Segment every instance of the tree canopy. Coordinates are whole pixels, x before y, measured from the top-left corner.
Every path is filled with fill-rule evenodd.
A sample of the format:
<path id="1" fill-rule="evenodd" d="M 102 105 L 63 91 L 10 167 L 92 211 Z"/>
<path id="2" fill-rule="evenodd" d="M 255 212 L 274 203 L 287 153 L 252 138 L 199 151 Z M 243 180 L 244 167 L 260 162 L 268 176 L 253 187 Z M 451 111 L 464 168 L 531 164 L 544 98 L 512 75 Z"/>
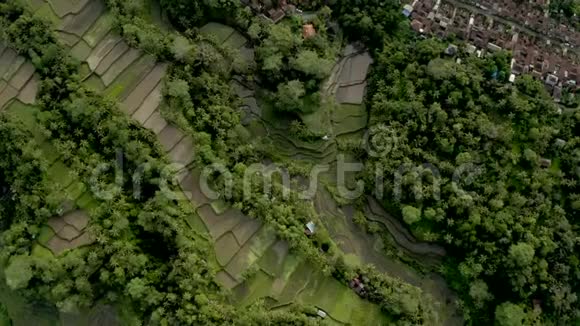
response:
<path id="1" fill-rule="evenodd" d="M 518 77 L 514 86 L 504 82 L 504 78 L 491 72 L 505 71 L 509 56 L 502 53 L 483 59 L 465 56 L 460 64 L 444 55 L 438 41 L 426 39 L 407 43 L 394 41 L 385 45 L 378 55 L 368 98 L 371 125 L 389 129 L 397 139 L 392 150 L 379 157 L 362 155 L 361 159 L 366 160 L 365 179 L 374 186 L 376 170 L 387 176 L 403 175 L 385 181 L 381 186 L 385 189 L 384 204 L 405 221 L 418 237 L 447 244 L 457 262 L 447 264 L 450 281 L 473 310 L 471 316 L 476 323 L 490 323 L 485 309 L 496 306 L 496 321 L 503 325 L 518 325 L 533 309 L 532 301 L 541 302 L 543 320 L 571 321 L 578 316 L 576 293 L 580 285 L 576 276 L 580 270 L 576 232 L 578 227 L 578 125 L 580 114 L 574 112 L 563 114 L 538 82 L 527 76 Z"/>

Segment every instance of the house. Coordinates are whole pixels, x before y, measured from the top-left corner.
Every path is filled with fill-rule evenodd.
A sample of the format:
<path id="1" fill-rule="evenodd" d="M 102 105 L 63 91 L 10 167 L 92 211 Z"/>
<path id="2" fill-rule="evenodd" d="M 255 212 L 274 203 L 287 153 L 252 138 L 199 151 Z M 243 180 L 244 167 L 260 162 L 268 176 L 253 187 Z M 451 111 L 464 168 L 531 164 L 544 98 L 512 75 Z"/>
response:
<path id="1" fill-rule="evenodd" d="M 311 221 L 307 223 L 304 232 L 308 237 L 316 232 L 316 226 L 314 222 Z"/>
<path id="2" fill-rule="evenodd" d="M 469 43 L 466 47 L 466 49 L 467 53 L 471 54 L 475 53 L 475 52 L 477 49 L 474 45 L 470 44 Z"/>
<path id="3" fill-rule="evenodd" d="M 423 23 L 420 21 L 416 19 L 412 21 L 411 24 L 412 29 L 416 31 L 417 32 L 422 33 L 423 31 Z"/>
<path id="4" fill-rule="evenodd" d="M 326 318 L 327 314 L 326 312 L 320 309 L 317 310 L 317 315 L 322 318 L 324 318 L 322 319 Z"/>
<path id="5" fill-rule="evenodd" d="M 349 283 L 349 287 L 355 291 L 358 295 L 362 297 L 366 295 L 366 290 L 363 281 L 360 276 L 359 276 L 355 278 Z"/>
<path id="6" fill-rule="evenodd" d="M 404 16 L 409 17 L 410 17 L 413 11 L 413 6 L 409 5 L 411 4 L 407 4 L 403 7 L 403 11 L 402 12 Z"/>
<path id="7" fill-rule="evenodd" d="M 457 53 L 458 49 L 456 45 L 450 44 L 449 45 L 446 49 L 445 52 L 446 55 L 453 56 Z"/>
<path id="8" fill-rule="evenodd" d="M 544 158 L 540 158 L 539 162 L 541 167 L 545 168 L 549 168 L 551 165 L 551 160 L 549 159 Z"/>
<path id="9" fill-rule="evenodd" d="M 305 24 L 303 27 L 303 37 L 306 39 L 313 37 L 316 35 L 316 31 L 313 25 L 311 24 Z"/>
<path id="10" fill-rule="evenodd" d="M 481 13 L 476 10 L 456 6 L 447 1 L 425 0 L 404 1 L 411 4 L 404 7 L 403 14 L 411 19 L 411 27 L 416 32 L 443 38 L 452 34 L 478 47 L 483 52 L 472 51 L 480 57 L 486 52 L 491 54 L 502 49 L 511 51 L 516 62 L 512 64 L 512 71 L 515 75 L 531 73 L 537 79 L 544 81 L 548 74 L 552 74 L 558 77 L 558 82 L 552 85 L 550 92 L 557 84 L 562 83 L 562 89 L 570 81 L 580 83 L 578 70 L 579 58 L 573 49 L 580 47 L 580 32 L 576 29 L 556 21 L 545 15 L 545 11 L 532 3 L 546 2 L 542 0 L 533 0 L 517 4 L 512 1 L 506 1 L 494 2 L 490 0 L 475 1 L 478 8 L 488 8 L 489 13 Z M 517 25 L 528 25 L 533 29 L 542 31 L 539 36 L 520 29 Z M 494 18 L 494 16 L 507 18 L 514 23 L 507 23 Z"/>
<path id="11" fill-rule="evenodd" d="M 286 15 L 283 9 L 275 9 L 273 8 L 267 11 L 268 15 L 267 16 L 273 21 L 271 22 L 277 23 L 282 20 L 285 16 Z"/>
<path id="12" fill-rule="evenodd" d="M 562 87 L 558 86 L 555 86 L 553 90 L 553 95 L 554 101 L 558 103 L 561 102 L 562 94 Z"/>
<path id="13" fill-rule="evenodd" d="M 497 52 L 501 50 L 502 48 L 497 45 L 493 43 L 489 42 L 487 45 L 487 49 L 493 52 Z"/>
<path id="14" fill-rule="evenodd" d="M 545 83 L 553 87 L 558 83 L 558 77 L 552 74 L 548 74 L 546 77 Z"/>
<path id="15" fill-rule="evenodd" d="M 255 14 L 276 23 L 280 22 L 287 14 L 292 14 L 296 11 L 296 7 L 294 5 L 288 4 L 286 0 L 281 0 L 277 3 L 272 0 L 242 0 L 242 4 L 249 6 L 253 10 Z"/>
<path id="16" fill-rule="evenodd" d="M 555 140 L 555 143 L 554 143 L 556 147 L 561 148 L 565 146 L 566 145 L 566 141 L 562 139 L 559 139 L 559 138 Z"/>

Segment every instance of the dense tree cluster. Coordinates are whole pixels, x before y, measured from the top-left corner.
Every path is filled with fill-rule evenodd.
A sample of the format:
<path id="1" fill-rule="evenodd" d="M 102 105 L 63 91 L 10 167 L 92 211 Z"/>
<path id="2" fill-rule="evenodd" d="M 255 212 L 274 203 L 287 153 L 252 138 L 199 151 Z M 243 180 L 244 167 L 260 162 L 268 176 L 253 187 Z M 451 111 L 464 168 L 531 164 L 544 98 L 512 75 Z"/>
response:
<path id="1" fill-rule="evenodd" d="M 379 155 L 360 157 L 367 161 L 365 176 L 368 185 L 374 185 L 376 172 L 388 177 L 383 184 L 385 205 L 406 222 L 417 236 L 446 243 L 457 262 L 447 264 L 451 284 L 466 295 L 466 307 L 474 310 L 472 316 L 477 323 L 489 322 L 487 312 L 495 310 L 498 324 L 520 325 L 507 320 L 524 320 L 530 323 L 536 320 L 567 322 L 579 317 L 577 293 L 579 289 L 578 224 L 578 146 L 580 139 L 577 133 L 580 113 L 563 114 L 547 94 L 540 83 L 527 76 L 520 77 L 514 85 L 503 83 L 508 59 L 504 53 L 483 60 L 466 56 L 460 64 L 442 54 L 433 39 L 410 43 L 390 42 L 377 56 L 370 97 L 371 129 L 391 138 L 393 146 Z M 543 314 L 534 309 L 533 300 Z"/>
<path id="2" fill-rule="evenodd" d="M 560 19 L 564 19 L 573 24 L 576 28 L 580 27 L 579 19 L 580 11 L 580 0 L 556 0 L 549 3 L 549 8 L 552 16 Z"/>
<path id="3" fill-rule="evenodd" d="M 481 59 L 459 53 L 461 63 L 442 53 L 447 45 L 432 39 L 418 41 L 408 35 L 398 2 L 371 0 L 329 0 L 333 13 L 318 0 L 307 4 L 322 11 L 309 23 L 296 15 L 278 24 L 250 18 L 249 10 L 234 0 L 205 1 L 161 0 L 161 4 L 183 34 L 163 31 L 145 20 L 141 1 L 106 1 L 124 38 L 132 45 L 172 63 L 164 90 L 166 106 L 163 113 L 195 138 L 197 164 L 221 163 L 233 172 L 233 192 L 227 195 L 223 175 L 213 174 L 212 185 L 237 209 L 272 226 L 279 236 L 326 273 L 346 283 L 358 276 L 365 277 L 366 297 L 403 325 L 437 323 L 437 316 L 428 297 L 417 288 L 369 268 L 348 266 L 318 219 L 312 205 L 284 186 L 276 175 L 270 193 L 265 192 L 265 179 L 258 175 L 250 181 L 251 192 L 243 188 L 245 176 L 252 165 L 270 159 L 258 142 L 246 142 L 240 134 L 239 100 L 229 85 L 233 73 L 255 78 L 267 91 L 267 97 L 280 112 L 305 113 L 319 106 L 318 90 L 329 74 L 337 54 L 338 42 L 327 30 L 327 19 L 335 16 L 349 38 L 363 41 L 374 53 L 375 64 L 369 89 L 370 137 L 392 140 L 388 149 L 379 155 L 369 155 L 359 148 L 355 151 L 367 164 L 363 174 L 370 194 L 382 195 L 385 206 L 404 221 L 418 238 L 447 244 L 450 256 L 443 269 L 451 284 L 461 295 L 470 323 L 479 324 L 516 325 L 538 323 L 571 323 L 580 317 L 578 298 L 580 267 L 578 228 L 580 193 L 578 184 L 580 112 L 561 111 L 545 92 L 541 84 L 525 76 L 508 84 L 510 56 L 503 52 Z M 299 306 L 283 311 L 269 311 L 258 304 L 241 311 L 226 303 L 226 297 L 214 280 L 216 269 L 210 259 L 212 247 L 206 236 L 192 231 L 185 221 L 194 213 L 186 201 L 172 200 L 161 194 L 158 177 L 166 160 L 153 135 L 126 118 L 112 102 L 82 87 L 77 74 L 78 64 L 58 42 L 49 23 L 34 17 L 15 0 L 0 3 L 0 36 L 34 63 L 41 78 L 39 125 L 60 152 L 65 163 L 85 182 L 95 167 L 118 160 L 122 154 L 124 176 L 118 193 L 91 213 L 91 228 L 98 240 L 89 250 L 76 250 L 56 259 L 30 254 L 38 228 L 55 211 L 58 197 L 46 183 L 46 168 L 33 137 L 11 121 L 0 116 L 0 228 L 2 232 L 0 258 L 9 258 L 6 273 L 8 284 L 32 297 L 46 299 L 67 312 L 104 300 L 112 302 L 127 300 L 143 321 L 171 325 L 273 324 L 316 325 L 313 310 Z M 216 19 L 233 25 L 250 38 L 256 49 L 256 66 L 241 65 L 235 53 L 196 33 L 201 24 Z M 132 174 L 145 165 L 140 196 L 134 196 Z M 304 223 L 314 221 L 321 226 L 315 236 L 304 236 Z M 113 169 L 104 172 L 100 181 L 109 184 L 118 177 Z M 377 174 L 386 176 L 378 192 L 375 183 Z M 295 123 L 291 127 L 309 137 L 302 125 Z"/>
<path id="4" fill-rule="evenodd" d="M 58 258 L 30 254 L 38 228 L 55 211 L 46 211 L 40 220 L 27 220 L 28 216 L 2 215 L 2 221 L 8 229 L 2 234 L 2 257 L 7 258 L 6 277 L 9 285 L 36 300 L 46 299 L 63 311 L 72 311 L 94 305 L 96 301 L 129 302 L 140 320 L 162 325 L 247 325 L 281 323 L 297 325 L 316 325 L 313 313 L 302 307 L 291 308 L 290 312 L 283 311 L 269 312 L 259 305 L 242 313 L 226 303 L 224 295 L 214 279 L 216 270 L 213 261 L 211 244 L 206 237 L 191 230 L 187 223 L 189 216 L 195 214 L 187 201 L 176 201 L 161 193 L 158 183 L 159 169 L 165 160 L 151 132 L 142 129 L 125 117 L 113 103 L 86 89 L 79 83 L 76 73 L 78 66 L 50 32 L 52 28 L 42 20 L 35 18 L 15 0 L 0 4 L 0 22 L 4 38 L 21 53 L 27 54 L 37 67 L 41 80 L 39 124 L 57 147 L 72 170 L 86 182 L 96 165 L 114 162 L 123 156 L 123 180 L 120 190 L 91 213 L 91 231 L 98 241 L 88 249 L 74 250 Z M 16 202 L 11 205 L 14 210 L 36 209 L 35 204 L 46 210 L 51 206 L 42 202 L 48 195 L 36 200 L 35 180 L 42 181 L 45 174 L 41 163 L 34 160 L 38 154 L 28 143 L 34 144 L 32 137 L 2 121 L 0 132 L 6 142 L 1 149 L 8 159 L 1 161 L 10 172 L 4 176 L 10 191 L 30 192 L 13 194 L 14 200 L 32 202 L 26 206 Z M 134 196 L 131 174 L 146 165 L 140 196 Z M 195 136 L 212 135 L 206 140 L 207 146 L 213 146 L 211 136 L 221 139 L 221 125 L 213 129 L 202 124 L 195 126 L 205 130 Z M 116 179 L 115 169 L 108 169 L 103 175 L 103 183 L 110 183 Z M 38 35 L 28 35 L 29 31 L 39 31 Z M 216 115 L 224 108 L 215 107 Z M 217 82 L 218 90 L 225 82 Z"/>
<path id="5" fill-rule="evenodd" d="M 391 277 L 377 271 L 374 267 L 370 265 L 353 268 L 345 264 L 341 257 L 335 261 L 333 275 L 338 279 L 346 283 L 350 283 L 354 278 L 358 278 L 364 282 L 365 290 L 363 294 L 367 299 L 380 305 L 384 311 L 397 318 L 396 325 L 436 325 L 440 323 L 437 313 L 434 309 L 430 296 L 426 294 L 419 288 L 404 282 L 399 279 Z"/>
<path id="6" fill-rule="evenodd" d="M 489 322 L 491 317 L 502 325 L 553 319 L 567 321 L 575 317 L 578 264 L 574 251 L 577 247 L 573 223 L 578 199 L 576 182 L 572 177 L 577 165 L 576 139 L 577 116 L 558 116 L 556 107 L 545 94 L 541 85 L 525 77 L 514 86 L 504 85 L 509 69 L 509 56 L 503 53 L 481 60 L 465 57 L 462 65 L 441 56 L 446 44 L 431 40 L 405 45 L 392 41 L 389 36 L 406 34 L 398 2 L 373 1 L 339 1 L 330 1 L 335 16 L 349 37 L 362 40 L 372 49 L 378 49 L 375 76 L 370 92 L 371 123 L 385 127 L 396 135 L 398 145 L 384 157 L 368 157 L 367 177 L 374 182 L 375 169 L 392 176 L 403 168 L 400 183 L 403 190 L 399 202 L 388 200 L 384 203 L 405 220 L 419 237 L 448 243 L 457 262 L 451 260 L 446 267 L 453 285 L 463 295 L 474 322 Z M 204 60 L 219 62 L 221 54 L 208 47 L 197 52 L 203 55 L 174 71 L 166 91 L 171 107 L 187 108 L 179 113 L 187 125 L 201 140 L 204 163 L 224 162 L 242 175 L 248 165 L 264 158 L 249 145 L 241 153 L 227 129 L 237 124 L 234 98 L 224 83 L 228 71 L 214 71 Z M 257 73 L 276 96 L 274 100 L 284 110 L 295 112 L 304 110 L 304 98 L 316 92 L 318 85 L 328 74 L 324 60 L 331 58 L 324 24 L 314 23 L 320 37 L 310 39 L 302 36 L 303 22 L 296 17 L 277 26 L 255 19 L 244 32 L 251 37 L 257 48 Z M 232 197 L 237 206 L 250 215 L 263 218 L 278 229 L 279 234 L 324 264 L 324 259 L 302 238 L 300 229 L 305 211 L 291 202 L 267 202 L 257 197 L 247 201 L 238 190 Z M 192 39 L 198 37 L 190 31 L 204 23 L 203 15 L 226 2 L 182 2 L 164 2 L 165 7 Z M 374 301 L 384 301 L 390 314 L 399 308 L 411 320 L 418 294 L 395 304 L 384 290 Z M 184 42 L 171 42 L 178 49 L 176 58 L 189 57 L 192 52 Z M 429 185 L 436 179 L 432 167 L 438 168 L 441 190 L 437 195 Z M 338 274 L 345 271 L 339 263 L 332 263 L 327 270 Z M 387 182 L 384 186 L 388 195 L 394 194 L 397 184 Z M 543 157 L 552 159 L 553 168 L 542 168 Z M 533 307 L 532 300 L 546 313 L 541 316 Z M 567 140 L 563 147 L 554 146 L 559 138 Z M 209 98 L 201 95 L 200 90 L 215 95 Z M 241 17 L 237 12 L 222 17 Z M 317 239 L 319 246 L 328 239 Z"/>
<path id="7" fill-rule="evenodd" d="M 274 174 L 270 192 L 266 193 L 265 182 L 269 181 L 261 176 L 260 171 L 251 172 L 250 189 L 243 189 L 245 176 L 254 163 L 260 163 L 269 157 L 255 143 L 242 141 L 232 129 L 239 123 L 238 105 L 237 100 L 229 86 L 230 70 L 215 69 L 216 63 L 228 66 L 223 60 L 221 49 L 213 47 L 199 48 L 199 43 L 194 43 L 173 66 L 164 93 L 169 105 L 168 116 L 194 135 L 198 149 L 198 164 L 222 163 L 231 170 L 233 188 L 230 195 L 225 189 L 225 179 L 219 174 L 212 179 L 214 188 L 236 207 L 251 217 L 258 218 L 271 225 L 281 238 L 290 242 L 292 248 L 328 274 L 343 275 L 342 281 L 346 283 L 351 280 L 343 277 L 356 275 L 357 271 L 341 262 L 341 254 L 336 249 L 334 244 L 319 222 L 319 231 L 310 238 L 304 236 L 304 224 L 309 221 L 317 221 L 318 217 L 311 204 L 302 200 L 295 191 L 282 187 L 278 174 Z M 288 80 L 288 84 L 300 84 L 296 88 L 301 89 L 308 85 L 313 90 L 318 88 L 318 83 L 323 80 L 330 69 L 329 65 L 320 66 L 321 55 L 332 57 L 336 55 L 325 35 L 326 29 L 321 27 L 321 34 L 317 39 L 304 40 L 302 33 L 302 23 L 299 19 L 288 25 L 283 24 L 273 25 L 267 22 L 255 20 L 247 32 L 259 46 L 258 51 L 282 51 L 286 54 L 305 57 L 290 63 L 284 63 L 288 73 L 295 74 L 295 81 L 283 76 L 273 77 Z M 368 281 L 373 289 L 372 301 L 380 304 L 385 312 L 395 317 L 401 324 L 426 322 L 434 319 L 431 302 L 416 288 L 395 279 L 379 273 L 369 266 L 363 271 L 371 277 Z M 294 97 L 298 100 L 308 91 L 304 89 Z M 195 34 L 187 33 L 190 41 L 197 39 Z M 318 19 L 314 26 L 325 26 Z M 402 292 L 406 300 L 398 301 Z M 409 308 L 410 301 L 417 306 Z M 311 82 L 302 83 L 301 78 Z M 289 94 L 296 91 L 288 88 Z M 280 87 L 284 88 L 285 84 L 281 82 Z M 324 14 L 320 17 L 327 17 L 328 13 Z M 273 78 L 268 71 L 268 78 Z"/>
<path id="8" fill-rule="evenodd" d="M 160 0 L 161 5 L 168 14 L 172 21 L 178 29 L 185 30 L 201 26 L 206 23 L 212 21 L 220 21 L 235 26 L 246 27 L 251 15 L 249 8 L 244 7 L 241 1 L 233 0 Z"/>
<path id="9" fill-rule="evenodd" d="M 403 22 L 404 17 L 401 13 L 400 2 L 395 0 L 330 0 L 330 5 L 333 11 L 333 16 L 337 19 L 347 36 L 354 41 L 361 41 L 371 48 L 379 47 L 384 41 L 387 36 L 396 34 L 400 31 L 399 27 Z"/>
<path id="10" fill-rule="evenodd" d="M 107 5 L 115 19 L 114 21 L 117 28 L 124 37 L 128 44 L 134 47 L 138 47 L 147 53 L 154 55 L 161 60 L 168 60 L 172 58 L 171 46 L 173 42 L 172 35 L 163 33 L 158 26 L 150 24 L 143 18 L 146 10 L 143 2 L 138 0 L 131 0 L 127 1 L 119 0 L 106 0 Z"/>
<path id="11" fill-rule="evenodd" d="M 11 326 L 12 324 L 10 317 L 6 308 L 3 304 L 0 304 L 0 325 L 5 326 Z"/>
<path id="12" fill-rule="evenodd" d="M 46 174 L 46 161 L 41 157 L 41 153 L 32 135 L 24 130 L 22 126 L 9 120 L 5 116 L 0 116 L 0 138 L 2 142 L 0 148 L 0 188 L 0 232 L 5 230 L 13 223 L 24 222 L 36 223 L 45 221 L 50 216 L 51 212 L 57 205 L 58 198 L 46 196 L 50 191 L 50 187 L 45 180 Z"/>
<path id="13" fill-rule="evenodd" d="M 2 236 L 2 257 L 10 257 L 6 270 L 7 284 L 35 299 L 45 299 L 55 304 L 64 312 L 90 306 L 100 300 L 115 302 L 128 299 L 140 318 L 161 324 L 201 324 L 208 325 L 269 323 L 280 319 L 299 325 L 309 325 L 314 321 L 302 313 L 288 314 L 279 313 L 267 314 L 261 309 L 254 310 L 241 318 L 233 307 L 227 304 L 221 290 L 214 280 L 215 268 L 211 260 L 211 244 L 204 236 L 193 232 L 186 223 L 188 215 L 195 214 L 185 201 L 175 202 L 160 193 L 156 178 L 163 159 L 151 133 L 140 128 L 121 114 L 114 104 L 87 90 L 78 82 L 74 62 L 47 31 L 52 29 L 43 21 L 33 17 L 16 1 L 0 4 L 0 15 L 4 39 L 22 53 L 28 54 L 37 66 L 42 82 L 39 120 L 62 153 L 65 160 L 84 180 L 88 180 L 88 172 L 97 164 L 112 162 L 118 158 L 118 152 L 122 150 L 127 176 L 121 191 L 91 214 L 91 230 L 98 240 L 89 250 L 76 250 L 58 258 L 29 254 L 39 225 L 53 213 L 42 201 L 50 195 L 39 196 L 36 184 L 44 179 L 44 168 L 31 144 L 33 139 L 3 120 L 0 124 L 0 133 L 5 141 L 1 148 L 3 155 L 2 163 L 9 172 L 2 178 L 13 198 L 2 213 L 14 213 L 2 217 L 3 226 L 9 227 Z M 146 190 L 137 198 L 132 194 L 130 174 L 141 164 L 147 164 L 152 168 L 143 177 Z M 46 212 L 38 219 L 33 219 L 38 212 L 25 212 L 36 208 L 39 204 Z M 114 171 L 108 171 L 104 176 L 114 180 Z M 29 31 L 39 31 L 39 35 L 28 35 Z"/>
<path id="14" fill-rule="evenodd" d="M 335 62 L 337 54 L 337 47 L 327 31 L 326 22 L 330 14 L 329 8 L 324 8 L 314 20 L 306 23 L 300 17 L 295 16 L 290 20 L 275 25 L 263 19 L 254 19 L 248 30 L 248 34 L 256 45 L 257 72 L 264 87 L 272 92 L 272 101 L 278 110 L 291 113 L 310 112 L 320 105 L 319 92 L 321 82 L 328 77 Z"/>

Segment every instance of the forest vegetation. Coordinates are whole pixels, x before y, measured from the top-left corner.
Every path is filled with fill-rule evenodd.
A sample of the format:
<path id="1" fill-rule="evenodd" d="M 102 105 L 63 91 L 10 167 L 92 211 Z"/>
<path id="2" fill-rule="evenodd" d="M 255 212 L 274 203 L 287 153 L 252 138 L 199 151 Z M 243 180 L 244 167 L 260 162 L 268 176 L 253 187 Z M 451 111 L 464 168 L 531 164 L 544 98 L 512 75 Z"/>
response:
<path id="1" fill-rule="evenodd" d="M 165 117 L 195 139 L 195 166 L 221 164 L 232 172 L 234 189 L 226 196 L 226 180 L 217 173 L 211 177 L 212 185 L 232 207 L 274 228 L 276 235 L 314 266 L 344 284 L 363 274 L 367 287 L 365 299 L 378 305 L 398 325 L 433 325 L 439 322 L 437 306 L 420 288 L 367 266 L 350 264 L 324 227 L 310 238 L 304 235 L 304 223 L 321 220 L 313 206 L 292 189 L 288 197 L 279 179 L 272 185 L 273 200 L 264 196 L 264 178 L 251 178 L 251 197 L 242 188 L 244 176 L 252 165 L 272 158 L 268 140 L 250 142 L 239 134 L 241 100 L 229 86 L 233 75 L 259 83 L 261 99 L 279 115 L 300 122 L 302 115 L 320 110 L 321 90 L 346 42 L 363 43 L 374 59 L 364 104 L 369 114 L 368 129 L 395 139 L 393 147 L 380 156 L 370 155 L 358 139 L 343 147 L 366 166 L 356 177 L 366 182 L 365 195 L 376 196 L 390 213 L 401 220 L 419 240 L 443 245 L 448 253 L 438 271 L 457 294 L 465 323 L 475 325 L 572 325 L 580 320 L 578 293 L 580 289 L 579 218 L 580 110 L 563 110 L 551 100 L 541 84 L 527 75 L 508 83 L 510 54 L 504 51 L 481 59 L 460 51 L 454 58 L 445 54 L 448 41 L 415 36 L 401 14 L 398 0 L 359 0 L 301 1 L 302 8 L 318 12 L 310 23 L 317 32 L 312 38 L 303 36 L 304 18 L 295 15 L 275 24 L 258 18 L 237 0 L 160 0 L 159 4 L 177 30 L 166 31 L 147 20 L 143 1 L 106 0 L 117 30 L 128 44 L 170 64 L 164 84 Z M 35 15 L 21 0 L 0 1 L 0 38 L 33 63 L 40 78 L 37 121 L 38 133 L 56 148 L 71 173 L 87 184 L 98 165 L 116 161 L 121 153 L 124 164 L 120 187 L 109 200 L 94 199 L 90 228 L 97 240 L 91 247 L 74 250 L 57 259 L 31 254 L 42 227 L 67 198 L 47 177 L 48 164 L 36 135 L 22 125 L 0 114 L 0 262 L 4 266 L 7 285 L 27 297 L 47 301 L 62 311 L 74 311 L 101 303 L 129 303 L 136 325 L 142 322 L 166 325 L 316 325 L 316 308 L 295 304 L 286 309 L 268 310 L 262 301 L 243 309 L 229 303 L 227 292 L 215 281 L 216 267 L 211 238 L 188 227 L 188 217 L 197 214 L 188 202 L 164 197 L 158 180 L 169 161 L 155 135 L 125 115 L 114 100 L 86 87 L 80 79 L 80 64 L 58 39 L 50 22 Z M 236 51 L 199 32 L 201 26 L 214 20 L 231 26 L 248 38 L 255 51 L 255 62 L 246 62 Z M 146 165 L 139 196 L 134 196 L 132 173 Z M 113 169 L 100 175 L 102 186 L 119 178 Z M 394 176 L 402 172 L 400 181 L 387 176 L 377 189 L 375 175 Z M 7 319 L 4 306 L 0 305 L 0 326 Z M 300 171 L 300 163 L 292 162 L 287 168 Z M 341 32 L 332 32 L 331 23 L 338 22 Z M 577 2 L 561 5 L 577 11 Z M 177 181 L 168 186 L 178 190 Z"/>

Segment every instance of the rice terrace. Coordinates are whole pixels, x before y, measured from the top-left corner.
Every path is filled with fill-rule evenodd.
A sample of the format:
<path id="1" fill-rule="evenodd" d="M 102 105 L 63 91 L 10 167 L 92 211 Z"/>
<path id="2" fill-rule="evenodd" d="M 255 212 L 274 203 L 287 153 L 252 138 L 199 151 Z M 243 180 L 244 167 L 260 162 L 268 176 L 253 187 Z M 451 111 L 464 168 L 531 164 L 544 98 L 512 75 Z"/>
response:
<path id="1" fill-rule="evenodd" d="M 517 51 L 483 49 L 485 56 L 470 51 L 471 39 L 460 33 L 448 38 L 418 27 L 425 1 L 310 1 L 222 0 L 0 0 L 0 258 L 0 325 L 543 325 L 579 324 L 578 189 L 578 111 L 573 83 L 559 84 L 572 99 L 555 102 L 544 88 L 544 79 L 513 73 L 509 64 Z M 444 0 L 436 14 L 443 18 L 448 1 Z"/>

